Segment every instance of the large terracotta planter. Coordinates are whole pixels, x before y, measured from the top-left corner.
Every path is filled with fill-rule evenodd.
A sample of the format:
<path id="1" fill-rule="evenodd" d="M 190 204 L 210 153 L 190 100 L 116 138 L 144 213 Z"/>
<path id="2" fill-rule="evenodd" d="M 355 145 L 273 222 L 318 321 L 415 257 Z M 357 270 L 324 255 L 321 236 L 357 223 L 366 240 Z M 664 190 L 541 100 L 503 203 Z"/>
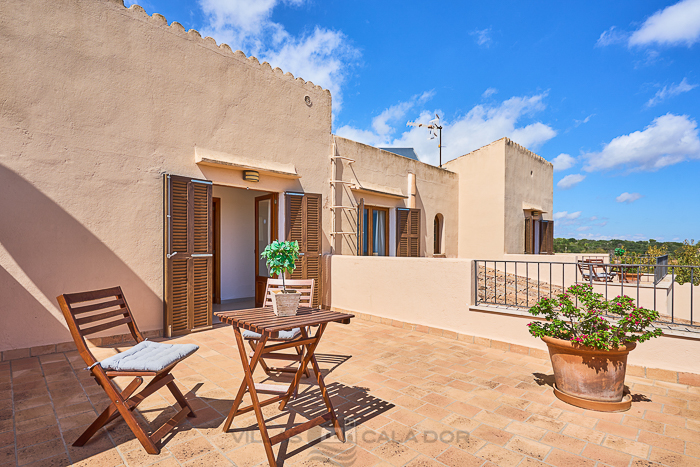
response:
<path id="1" fill-rule="evenodd" d="M 636 343 L 629 343 L 624 346 L 614 350 L 601 350 L 573 343 L 569 341 L 548 337 L 541 338 L 547 344 L 554 372 L 556 389 L 574 398 L 599 403 L 619 403 L 623 401 L 624 391 L 624 383 L 628 353 L 636 347 Z"/>

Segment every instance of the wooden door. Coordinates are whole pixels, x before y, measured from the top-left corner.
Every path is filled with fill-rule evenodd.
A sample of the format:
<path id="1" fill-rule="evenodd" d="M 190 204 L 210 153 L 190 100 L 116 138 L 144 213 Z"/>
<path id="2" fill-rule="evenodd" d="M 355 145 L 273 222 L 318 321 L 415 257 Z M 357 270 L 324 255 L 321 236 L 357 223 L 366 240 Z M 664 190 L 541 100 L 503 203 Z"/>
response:
<path id="1" fill-rule="evenodd" d="M 166 191 L 165 202 L 166 213 L 165 220 L 165 281 L 164 332 L 166 336 L 182 335 L 197 330 L 210 328 L 212 324 L 212 271 L 213 265 L 212 182 L 165 174 Z"/>
<path id="2" fill-rule="evenodd" d="M 255 306 L 260 308 L 263 304 L 265 291 L 267 280 L 270 276 L 264 259 L 260 258 L 260 255 L 266 246 L 278 238 L 277 218 L 278 212 L 278 195 L 273 193 L 255 198 L 255 256 L 256 260 L 255 271 Z"/>
<path id="3" fill-rule="evenodd" d="M 401 257 L 420 257 L 420 209 L 397 208 L 397 252 L 396 256 Z"/>
<path id="4" fill-rule="evenodd" d="M 322 199 L 321 194 L 287 193 L 285 198 L 286 208 L 286 241 L 298 241 L 300 248 L 300 259 L 295 270 L 290 277 L 294 279 L 314 279 L 314 291 L 313 306 L 318 307 L 321 299 L 322 285 L 321 265 L 322 245 Z"/>

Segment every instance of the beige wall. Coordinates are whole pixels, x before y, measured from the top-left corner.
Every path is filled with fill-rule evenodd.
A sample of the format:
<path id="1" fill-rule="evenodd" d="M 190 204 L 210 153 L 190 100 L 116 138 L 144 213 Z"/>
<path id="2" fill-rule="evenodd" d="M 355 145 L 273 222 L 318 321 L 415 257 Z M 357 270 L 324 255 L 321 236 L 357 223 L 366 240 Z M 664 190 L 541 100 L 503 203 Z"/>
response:
<path id="1" fill-rule="evenodd" d="M 503 201 L 505 190 L 505 140 L 501 139 L 479 149 L 444 164 L 445 168 L 458 174 L 459 178 L 459 248 L 458 257 L 478 257 L 479 258 L 499 256 L 504 253 L 504 205 Z"/>
<path id="2" fill-rule="evenodd" d="M 533 317 L 497 312 L 476 311 L 470 308 L 473 285 L 472 259 L 395 258 L 332 256 L 331 298 L 333 307 L 401 321 L 514 344 L 546 350 L 545 344 L 528 333 L 526 325 Z M 665 336 L 639 344 L 629 357 L 629 364 L 678 371 L 700 373 L 700 360 L 696 358 L 698 340 L 669 336 Z"/>
<path id="3" fill-rule="evenodd" d="M 339 180 L 355 181 L 364 186 L 371 187 L 386 187 L 399 192 L 402 196 L 408 196 L 408 173 L 415 173 L 416 185 L 415 207 L 421 210 L 421 256 L 433 256 L 433 223 L 436 214 L 441 213 L 444 217 L 444 252 L 449 257 L 457 257 L 458 221 L 458 176 L 453 172 L 404 157 L 370 146 L 335 136 L 336 154 L 351 159 L 354 163 L 339 160 L 336 176 Z M 336 188 L 336 203 L 344 205 L 356 205 L 362 197 L 367 205 L 373 205 L 390 208 L 390 255 L 396 255 L 396 230 L 395 207 L 408 207 L 408 199 L 355 192 L 345 185 L 338 184 Z M 355 231 L 356 213 L 352 211 L 343 213 L 339 212 L 336 229 L 340 231 Z M 335 248 L 336 254 L 353 254 L 356 250 L 355 236 L 339 236 Z"/>
<path id="4" fill-rule="evenodd" d="M 163 248 L 163 172 L 206 179 L 234 186 L 247 186 L 238 170 L 196 166 L 194 159 L 195 146 L 227 154 L 292 164 L 303 178 L 295 180 L 266 177 L 255 187 L 273 191 L 300 190 L 328 195 L 328 164 L 331 142 L 331 97 L 328 91 L 257 62 L 173 23 L 170 27 L 161 15 L 147 16 L 138 5 L 128 9 L 109 1 L 36 0 L 32 1 L 0 1 L 0 54 L 3 72 L 0 81 L 0 265 L 0 309 L 3 325 L 0 334 L 0 350 L 70 341 L 55 300 L 58 294 L 121 284 L 143 331 L 162 328 Z M 330 216 L 324 211 L 324 231 L 329 232 Z M 324 236 L 324 252 L 330 249 L 328 235 Z M 304 99 L 308 94 L 313 105 L 307 106 Z"/>
<path id="5" fill-rule="evenodd" d="M 525 209 L 544 211 L 544 219 L 551 220 L 553 200 L 552 187 L 552 164 L 507 138 L 503 138 L 447 163 L 444 167 L 459 174 L 459 257 L 501 258 L 503 254 L 524 254 L 524 229 Z"/>
<path id="6" fill-rule="evenodd" d="M 525 209 L 543 212 L 543 219 L 552 221 L 553 199 L 553 168 L 552 164 L 536 154 L 506 138 L 505 143 L 505 188 L 504 227 L 505 253 L 520 254 L 525 252 Z"/>

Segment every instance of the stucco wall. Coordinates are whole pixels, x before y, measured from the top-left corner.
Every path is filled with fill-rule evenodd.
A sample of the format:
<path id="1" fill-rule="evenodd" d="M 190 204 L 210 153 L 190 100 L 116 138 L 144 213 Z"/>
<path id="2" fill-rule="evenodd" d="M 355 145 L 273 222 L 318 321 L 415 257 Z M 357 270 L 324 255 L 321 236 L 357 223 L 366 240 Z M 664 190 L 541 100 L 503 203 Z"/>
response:
<path id="1" fill-rule="evenodd" d="M 445 168 L 458 174 L 459 180 L 459 242 L 459 257 L 492 258 L 504 254 L 504 214 L 505 172 L 505 140 L 501 139 L 479 149 L 444 164 Z"/>
<path id="2" fill-rule="evenodd" d="M 54 297 L 59 294 L 122 284 L 141 330 L 162 328 L 163 248 L 163 172 L 206 179 L 234 186 L 246 186 L 240 171 L 198 166 L 194 163 L 194 145 L 227 154 L 294 164 L 302 179 L 294 180 L 264 177 L 256 187 L 277 191 L 291 189 L 329 195 L 327 164 L 331 141 L 331 97 L 329 92 L 218 45 L 156 15 L 148 17 L 138 5 L 126 10 L 119 2 L 101 1 L 38 0 L 29 2 L 3 0 L 0 9 L 0 58 L 2 62 L 0 85 L 0 234 L 0 299 L 3 325 L 0 334 L 0 350 L 70 341 Z M 329 232 L 330 216 L 324 210 L 324 232 Z M 328 236 L 324 234 L 324 252 L 329 250 Z"/>
<path id="3" fill-rule="evenodd" d="M 421 256 L 433 256 L 433 223 L 436 214 L 441 213 L 444 217 L 444 252 L 449 257 L 457 257 L 458 221 L 458 177 L 455 173 L 363 144 L 335 136 L 336 151 L 338 155 L 356 161 L 352 163 L 338 161 L 337 178 L 342 180 L 351 181 L 355 180 L 361 184 L 374 187 L 387 187 L 400 191 L 402 195 L 408 196 L 408 173 L 414 173 L 416 178 L 415 208 L 421 209 Z M 336 188 L 336 203 L 344 205 L 356 205 L 362 197 L 367 205 L 390 207 L 390 253 L 395 256 L 395 207 L 408 207 L 408 199 L 354 192 L 346 186 L 339 184 Z M 355 231 L 356 216 L 354 212 L 339 213 L 336 229 L 344 231 Z M 338 237 L 335 253 L 353 254 L 355 246 L 355 237 Z"/>
<path id="4" fill-rule="evenodd" d="M 542 217 L 546 220 L 552 220 L 553 200 L 553 167 L 551 163 L 509 139 L 505 139 L 505 184 L 504 229 L 505 253 L 520 254 L 525 252 L 525 209 L 535 209 L 544 213 Z"/>
<path id="5" fill-rule="evenodd" d="M 533 317 L 495 312 L 478 311 L 470 309 L 473 298 L 472 259 L 395 258 L 332 256 L 331 299 L 332 307 L 455 332 L 545 350 L 545 344 L 528 333 L 526 325 Z M 665 336 L 639 344 L 629 357 L 629 363 L 633 365 L 694 373 L 700 373 L 700 361 L 696 357 L 699 340 L 670 336 Z"/>

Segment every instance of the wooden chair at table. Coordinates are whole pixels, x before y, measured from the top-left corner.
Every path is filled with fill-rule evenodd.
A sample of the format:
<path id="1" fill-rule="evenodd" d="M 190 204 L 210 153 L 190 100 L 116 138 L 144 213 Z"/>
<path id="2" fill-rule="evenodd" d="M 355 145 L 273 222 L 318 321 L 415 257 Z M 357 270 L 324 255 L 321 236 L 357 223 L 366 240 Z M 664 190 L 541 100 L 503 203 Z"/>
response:
<path id="1" fill-rule="evenodd" d="M 155 444 L 185 417 L 196 417 L 195 412 L 174 382 L 174 378 L 170 373 L 176 364 L 196 351 L 198 346 L 191 344 L 167 344 L 148 341 L 139 331 L 120 286 L 107 289 L 60 295 L 57 299 L 79 353 L 97 382 L 105 391 L 111 403 L 72 445 L 81 447 L 106 424 L 121 416 L 144 448 L 150 454 L 158 454 L 161 450 Z M 144 399 L 164 386 L 168 388 L 180 407 L 179 412 L 149 436 L 132 412 Z M 132 348 L 101 361 L 94 357 L 85 340 L 85 336 L 121 325 L 126 325 L 137 344 Z M 114 377 L 135 377 L 132 382 L 122 390 L 112 381 Z M 131 396 L 143 382 L 143 377 L 154 377 L 139 394 Z"/>
<path id="2" fill-rule="evenodd" d="M 608 282 L 612 281 L 616 274 L 614 271 L 608 271 L 602 259 L 589 259 L 585 260 L 577 261 L 578 268 L 582 276 L 585 281 Z"/>
<path id="3" fill-rule="evenodd" d="M 295 347 L 297 355 L 284 353 L 268 353 L 260 358 L 260 364 L 266 374 L 270 375 L 275 372 L 290 373 L 296 373 L 298 368 L 282 367 L 271 367 L 265 363 L 265 359 L 292 361 L 297 362 L 301 364 L 303 356 L 302 347 Z M 301 292 L 300 307 L 312 307 L 313 303 L 314 279 L 285 279 L 284 283 L 287 287 Z M 283 287 L 283 280 L 268 278 L 263 302 L 263 306 L 272 308 L 272 294 L 274 290 L 281 290 Z M 269 339 L 268 342 L 278 341 L 289 341 L 303 338 L 301 329 L 297 328 L 290 331 L 283 331 L 279 333 L 279 337 L 274 339 Z M 245 329 L 242 334 L 243 338 L 247 340 L 254 353 L 254 351 L 260 337 L 260 334 Z M 304 376 L 311 376 L 307 366 L 304 370 Z"/>

